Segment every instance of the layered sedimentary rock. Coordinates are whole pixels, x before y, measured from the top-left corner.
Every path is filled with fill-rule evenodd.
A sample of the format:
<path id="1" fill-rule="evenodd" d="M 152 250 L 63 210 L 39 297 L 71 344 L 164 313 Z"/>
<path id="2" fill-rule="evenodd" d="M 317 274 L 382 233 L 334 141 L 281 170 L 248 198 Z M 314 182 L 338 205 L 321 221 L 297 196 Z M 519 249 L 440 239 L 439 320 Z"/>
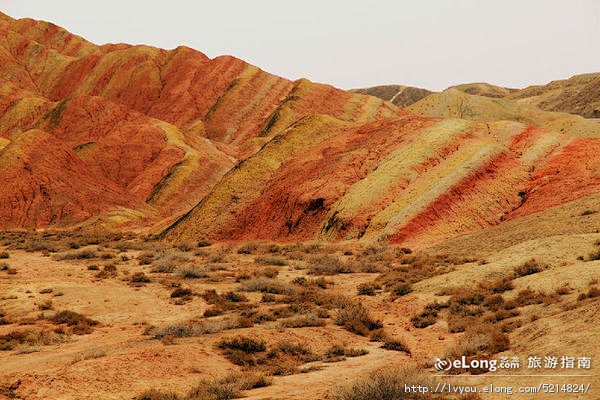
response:
<path id="1" fill-rule="evenodd" d="M 3 227 L 37 227 L 85 221 L 92 217 L 101 217 L 103 225 L 149 226 L 156 223 L 166 223 L 187 211 L 200 201 L 234 164 L 254 153 L 278 132 L 303 117 L 317 113 L 328 114 L 345 121 L 366 121 L 395 115 L 398 111 L 393 105 L 373 97 L 354 94 L 305 80 L 293 82 L 267 73 L 234 57 L 227 56 L 210 59 L 200 52 L 182 46 L 169 51 L 151 47 L 120 44 L 97 46 L 50 23 L 28 19 L 17 20 L 0 15 L 0 152 L 32 129 L 61 148 L 70 149 L 77 162 L 70 167 L 86 166 L 72 172 L 71 179 L 92 180 L 101 177 L 120 191 L 116 199 L 108 196 L 102 207 L 86 203 L 84 195 L 80 200 L 82 211 L 71 217 L 55 216 L 50 199 L 22 196 L 17 209 L 28 210 L 33 201 L 37 208 L 49 210 L 44 217 L 19 216 L 3 209 Z M 45 170 L 51 180 L 66 179 L 61 168 Z M 25 142 L 18 147 L 25 153 L 29 151 Z M 65 186 L 65 197 L 69 196 L 69 188 Z"/>
<path id="2" fill-rule="evenodd" d="M 593 154 L 600 149 L 600 139 L 573 137 L 513 122 L 481 123 L 458 119 L 437 119 L 408 115 L 367 123 L 346 123 L 327 116 L 315 116 L 300 121 L 275 138 L 260 151 L 228 173 L 201 203 L 164 233 L 169 240 L 200 238 L 219 240 L 230 238 L 244 239 L 307 240 L 311 239 L 376 241 L 383 240 L 419 247 L 535 212 L 600 191 L 600 156 Z"/>
<path id="3" fill-rule="evenodd" d="M 95 45 L 52 24 L 28 19 L 16 20 L 0 14 L 0 182 L 0 228 L 98 226 L 119 229 L 165 229 L 161 235 L 168 240 L 329 240 L 389 241 L 419 248 L 600 192 L 600 125 L 573 115 L 545 111 L 521 101 L 498 98 L 506 89 L 474 83 L 426 96 L 403 111 L 391 103 L 416 100 L 427 93 L 395 88 L 374 93 L 391 101 L 300 79 L 294 82 L 278 77 L 228 55 L 211 59 L 187 46 L 169 50 L 123 44 Z"/>

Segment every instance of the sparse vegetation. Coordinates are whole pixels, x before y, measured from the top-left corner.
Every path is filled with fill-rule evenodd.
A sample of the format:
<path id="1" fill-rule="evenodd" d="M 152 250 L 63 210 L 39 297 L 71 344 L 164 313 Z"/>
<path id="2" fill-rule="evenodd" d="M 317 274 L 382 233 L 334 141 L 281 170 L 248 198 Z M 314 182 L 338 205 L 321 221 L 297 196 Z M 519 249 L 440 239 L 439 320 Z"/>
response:
<path id="1" fill-rule="evenodd" d="M 201 279 L 210 277 L 209 273 L 208 273 L 204 267 L 190 264 L 186 264 L 178 267 L 175 269 L 176 274 L 185 279 Z"/>
<path id="2" fill-rule="evenodd" d="M 576 298 L 580 301 L 593 298 L 600 297 L 600 288 L 593 286 L 588 289 L 587 293 L 582 293 Z"/>
<path id="3" fill-rule="evenodd" d="M 55 260 L 61 261 L 64 260 L 82 260 L 99 258 L 99 254 L 95 251 L 90 249 L 82 249 L 84 250 L 66 252 L 57 254 L 52 257 Z"/>
<path id="4" fill-rule="evenodd" d="M 284 319 L 279 321 L 279 326 L 283 328 L 293 328 L 312 327 L 325 326 L 325 321 L 314 314 L 302 314 Z"/>
<path id="5" fill-rule="evenodd" d="M 374 320 L 365 307 L 360 304 L 349 302 L 345 302 L 337 311 L 336 317 L 335 321 L 337 325 L 343 326 L 346 330 L 364 336 L 368 336 L 371 331 L 381 328 L 382 326 L 381 322 Z"/>
<path id="6" fill-rule="evenodd" d="M 92 333 L 93 327 L 97 326 L 98 322 L 94 320 L 88 318 L 83 315 L 73 311 L 68 310 L 64 310 L 57 313 L 49 319 L 57 325 L 65 325 L 70 328 L 73 333 L 79 335 Z"/>
<path id="7" fill-rule="evenodd" d="M 259 257 L 255 258 L 255 262 L 258 263 L 268 265 L 279 266 L 283 266 L 287 265 L 287 261 L 283 258 L 282 257 L 262 256 L 263 257 Z"/>
<path id="8" fill-rule="evenodd" d="M 517 277 L 521 277 L 537 273 L 542 271 L 543 270 L 542 266 L 533 259 L 532 259 L 514 269 L 515 274 Z"/>
<path id="9" fill-rule="evenodd" d="M 375 372 L 364 378 L 360 378 L 350 385 L 344 387 L 340 387 L 334 390 L 332 397 L 335 400 L 394 400 L 426 398 L 419 394 L 410 393 L 405 390 L 405 385 L 411 386 L 414 385 L 429 386 L 433 385 L 433 381 L 431 377 L 423 371 L 412 366 L 407 367 L 388 369 Z M 442 396 L 431 395 L 430 398 L 435 399 Z"/>
<path id="10" fill-rule="evenodd" d="M 404 352 L 410 355 L 411 352 L 406 342 L 403 338 L 399 337 L 386 337 L 383 343 L 382 348 L 389 350 L 399 351 Z"/>

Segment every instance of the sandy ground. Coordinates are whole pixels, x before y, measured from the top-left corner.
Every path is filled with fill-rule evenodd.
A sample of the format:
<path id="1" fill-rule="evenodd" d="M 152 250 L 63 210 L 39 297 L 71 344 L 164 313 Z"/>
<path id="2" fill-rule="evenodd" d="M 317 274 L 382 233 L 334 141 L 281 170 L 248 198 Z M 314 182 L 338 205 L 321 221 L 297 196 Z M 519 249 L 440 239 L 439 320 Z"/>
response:
<path id="1" fill-rule="evenodd" d="M 327 399 L 336 386 L 348 384 L 374 370 L 413 363 L 432 365 L 433 358 L 455 343 L 461 334 L 449 334 L 446 322 L 441 321 L 424 329 L 411 327 L 410 317 L 434 299 L 443 300 L 445 296 L 436 296 L 442 289 L 496 278 L 507 274 L 520 262 L 535 257 L 547 263 L 549 267 L 542 272 L 514 280 L 517 289 L 529 287 L 550 290 L 565 283 L 575 290 L 559 304 L 523 307 L 522 319 L 528 321 L 534 313 L 537 319 L 510 333 L 511 350 L 496 356 L 565 355 L 592 357 L 593 369 L 584 372 L 592 377 L 505 377 L 464 375 L 441 378 L 444 382 L 456 385 L 489 385 L 536 386 L 542 383 L 591 383 L 591 392 L 582 396 L 561 394 L 541 396 L 514 394 L 510 398 L 600 399 L 598 371 L 600 332 L 600 300 L 592 299 L 581 302 L 574 309 L 564 310 L 564 302 L 575 302 L 576 290 L 584 290 L 590 280 L 600 276 L 600 261 L 586 262 L 577 260 L 577 255 L 589 253 L 600 234 L 586 234 L 537 239 L 513 246 L 488 257 L 486 265 L 472 263 L 456 267 L 454 271 L 416 283 L 414 293 L 392 301 L 385 294 L 373 297 L 356 295 L 356 285 L 373 280 L 378 275 L 364 273 L 326 277 L 334 283 L 332 291 L 357 298 L 381 320 L 389 333 L 404 337 L 413 354 L 381 349 L 380 344 L 346 331 L 329 321 L 326 326 L 282 329 L 267 323 L 252 327 L 176 340 L 174 344 L 164 344 L 143 334 L 147 325 L 161 325 L 200 316 L 208 306 L 199 296 L 181 306 L 174 303 L 161 279 L 169 279 L 167 275 L 149 273 L 150 266 L 141 266 L 134 260 L 118 264 L 119 275 L 115 278 L 99 279 L 87 267 L 92 261 L 55 261 L 39 253 L 11 250 L 8 262 L 19 271 L 14 276 L 0 271 L 0 309 L 15 322 L 31 319 L 39 321 L 40 312 L 49 315 L 58 309 L 76 311 L 101 323 L 90 335 L 73 335 L 67 343 L 36 347 L 33 352 L 18 350 L 0 352 L 0 384 L 4 387 L 12 386 L 14 394 L 25 399 L 130 399 L 147 388 L 168 389 L 183 393 L 203 377 L 219 377 L 240 369 L 224 358 L 216 344 L 222 337 L 240 334 L 260 337 L 269 343 L 285 340 L 305 344 L 315 351 L 321 351 L 334 343 L 367 349 L 369 354 L 335 363 L 314 362 L 325 368 L 307 373 L 273 378 L 271 386 L 244 392 L 247 399 Z M 188 280 L 185 285 L 199 291 L 213 287 L 219 292 L 238 288 L 238 284 L 223 270 L 222 281 Z M 138 288 L 128 284 L 124 270 L 131 274 L 144 270 L 154 281 Z M 280 267 L 279 279 L 288 281 L 305 273 L 291 265 Z M 253 256 L 236 255 L 232 268 L 251 269 Z M 0 324 L 0 335 L 25 326 Z M 48 300 L 52 301 L 53 310 L 40 311 L 38 306 Z M 483 399 L 505 399 L 507 395 L 483 395 Z M 510 373 L 523 375 L 532 371 L 523 369 Z M 249 293 L 248 298 L 259 299 L 259 294 Z M 50 287 L 53 293 L 39 293 Z M 533 371 L 540 375 L 548 371 Z"/>

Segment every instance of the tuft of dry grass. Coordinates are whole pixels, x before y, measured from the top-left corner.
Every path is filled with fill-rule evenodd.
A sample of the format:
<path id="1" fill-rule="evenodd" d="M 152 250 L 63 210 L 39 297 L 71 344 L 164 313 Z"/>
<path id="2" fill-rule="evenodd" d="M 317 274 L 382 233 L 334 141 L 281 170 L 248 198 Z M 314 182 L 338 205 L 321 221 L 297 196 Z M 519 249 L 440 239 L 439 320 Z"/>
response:
<path id="1" fill-rule="evenodd" d="M 192 337 L 215 333 L 227 330 L 236 329 L 242 327 L 248 327 L 247 321 L 243 318 L 237 317 L 239 318 L 228 318 L 199 320 L 193 320 L 174 323 L 158 327 L 151 326 L 146 329 L 145 334 L 150 335 L 155 339 L 161 339 L 167 336 L 171 336 L 175 338 Z"/>
<path id="2" fill-rule="evenodd" d="M 66 332 L 59 330 L 39 330 L 27 329 L 25 330 L 14 330 L 4 335 L 0 335 L 0 351 L 18 350 L 20 348 L 36 346 L 50 345 L 67 342 L 68 335 Z"/>
<path id="3" fill-rule="evenodd" d="M 342 326 L 349 331 L 364 336 L 368 336 L 371 331 L 382 328 L 381 322 L 374 319 L 363 305 L 361 304 L 348 301 L 342 304 L 341 304 L 337 311 L 335 321 L 336 324 Z"/>
<path id="4" fill-rule="evenodd" d="M 358 379 L 352 384 L 336 388 L 333 392 L 331 398 L 335 400 L 395 400 L 428 398 L 431 399 L 441 398 L 434 394 L 427 398 L 419 394 L 411 393 L 405 390 L 405 385 L 410 386 L 435 386 L 433 379 L 422 370 L 412 366 L 406 367 L 398 367 L 381 370 L 371 373 L 368 377 Z"/>
<path id="5" fill-rule="evenodd" d="M 383 344 L 381 347 L 385 349 L 390 350 L 405 352 L 409 355 L 412 354 L 407 344 L 405 339 L 400 337 L 385 337 Z"/>
<path id="6" fill-rule="evenodd" d="M 537 273 L 543 271 L 543 267 L 534 259 L 532 259 L 519 266 L 515 267 L 514 272 L 517 277 L 521 277 Z"/>
<path id="7" fill-rule="evenodd" d="M 308 314 L 303 314 L 284 319 L 279 321 L 279 327 L 284 328 L 293 328 L 312 327 L 316 327 L 325 326 L 325 321 L 313 313 Z"/>
<path id="8" fill-rule="evenodd" d="M 68 310 L 64 310 L 57 313 L 49 319 L 49 320 L 58 325 L 67 325 L 71 329 L 74 334 L 80 335 L 84 334 L 88 334 L 92 332 L 94 327 L 98 325 L 98 321 L 90 319 L 83 315 L 73 311 Z"/>
<path id="9" fill-rule="evenodd" d="M 82 249 L 84 250 L 66 252 L 60 253 L 53 256 L 52 259 L 57 261 L 68 260 L 80 260 L 100 258 L 99 254 L 95 251 L 90 249 Z"/>
<path id="10" fill-rule="evenodd" d="M 179 276 L 184 279 L 198 279 L 209 278 L 210 276 L 204 267 L 190 264 L 186 264 L 179 266 L 175 269 L 175 273 Z"/>
<path id="11" fill-rule="evenodd" d="M 282 257 L 266 256 L 262 256 L 260 257 L 256 257 L 254 261 L 257 263 L 262 264 L 276 266 L 283 266 L 287 265 L 287 261 L 283 258 Z"/>
<path id="12" fill-rule="evenodd" d="M 286 294 L 290 295 L 295 293 L 295 289 L 294 287 L 276 279 L 264 278 L 259 278 L 251 280 L 245 281 L 241 284 L 241 291 L 252 292 L 259 292 L 273 294 Z"/>

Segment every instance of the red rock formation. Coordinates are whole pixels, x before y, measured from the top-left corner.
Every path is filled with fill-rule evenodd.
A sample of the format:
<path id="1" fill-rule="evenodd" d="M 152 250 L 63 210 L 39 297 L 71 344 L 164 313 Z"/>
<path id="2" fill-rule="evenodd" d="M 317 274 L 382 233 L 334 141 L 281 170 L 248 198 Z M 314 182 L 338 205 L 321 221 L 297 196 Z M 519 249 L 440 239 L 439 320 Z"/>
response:
<path id="1" fill-rule="evenodd" d="M 200 201 L 239 158 L 251 155 L 276 134 L 304 116 L 326 112 L 345 120 L 365 120 L 394 115 L 397 111 L 395 107 L 367 96 L 353 95 L 326 85 L 318 85 L 305 81 L 294 82 L 269 74 L 234 57 L 219 57 L 213 60 L 190 48 L 181 47 L 168 51 L 151 47 L 121 44 L 97 46 L 50 23 L 28 19 L 15 20 L 2 14 L 0 18 L 0 91 L 4 94 L 0 100 L 0 137 L 4 137 L 0 150 L 32 128 L 51 134 L 56 146 L 70 149 L 78 160 L 75 165 L 86 165 L 80 172 L 82 182 L 100 177 L 127 198 L 126 204 L 143 204 L 142 216 L 129 212 L 122 213 L 118 219 L 122 222 L 139 226 L 168 221 L 187 211 Z M 112 204 L 114 214 L 124 202 L 106 198 L 106 207 L 86 206 L 82 198 L 80 215 L 96 216 Z M 61 215 L 53 216 L 34 218 L 38 227 L 61 223 Z M 58 181 L 64 178 L 61 171 L 45 171 Z M 35 199 L 41 210 L 51 198 Z M 68 220 L 82 222 L 81 217 Z M 30 151 L 21 145 L 22 152 Z"/>

